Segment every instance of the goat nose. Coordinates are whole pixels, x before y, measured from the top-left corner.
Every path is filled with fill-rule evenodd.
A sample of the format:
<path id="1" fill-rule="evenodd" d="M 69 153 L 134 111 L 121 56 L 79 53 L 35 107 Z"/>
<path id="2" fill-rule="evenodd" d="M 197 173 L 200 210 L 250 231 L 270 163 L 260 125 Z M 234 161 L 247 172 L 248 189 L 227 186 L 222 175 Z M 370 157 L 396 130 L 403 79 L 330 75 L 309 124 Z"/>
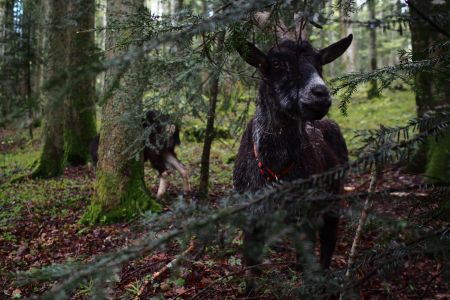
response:
<path id="1" fill-rule="evenodd" d="M 319 98 L 326 98 L 330 96 L 330 94 L 326 86 L 324 85 L 316 85 L 311 88 L 311 93 L 315 96 Z"/>

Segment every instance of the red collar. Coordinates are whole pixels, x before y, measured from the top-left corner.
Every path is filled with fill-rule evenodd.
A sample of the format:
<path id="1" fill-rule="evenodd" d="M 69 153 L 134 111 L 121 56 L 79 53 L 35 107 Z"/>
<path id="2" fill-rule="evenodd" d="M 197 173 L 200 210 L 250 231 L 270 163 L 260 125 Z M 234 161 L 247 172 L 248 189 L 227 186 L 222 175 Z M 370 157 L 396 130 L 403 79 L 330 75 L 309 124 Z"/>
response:
<path id="1" fill-rule="evenodd" d="M 278 182 L 283 176 L 287 175 L 294 165 L 293 161 L 289 166 L 285 168 L 279 173 L 277 173 L 272 170 L 266 166 L 264 166 L 259 158 L 255 142 L 254 144 L 253 142 L 253 150 L 254 154 L 260 173 L 265 176 L 267 181 L 274 181 Z"/>

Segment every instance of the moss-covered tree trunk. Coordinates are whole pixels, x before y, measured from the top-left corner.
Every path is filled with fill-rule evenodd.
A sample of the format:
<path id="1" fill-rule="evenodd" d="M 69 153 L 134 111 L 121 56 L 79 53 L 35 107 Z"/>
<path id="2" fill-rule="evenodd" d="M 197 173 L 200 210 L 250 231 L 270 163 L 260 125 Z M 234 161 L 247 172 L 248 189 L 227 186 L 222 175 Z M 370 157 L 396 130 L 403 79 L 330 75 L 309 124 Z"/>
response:
<path id="1" fill-rule="evenodd" d="M 66 66 L 66 59 L 67 48 L 65 20 L 67 3 L 59 0 L 48 0 L 48 17 L 46 47 L 47 59 L 45 67 L 44 79 L 48 85 L 44 92 L 45 101 L 46 101 L 44 114 L 45 122 L 43 133 L 42 150 L 36 166 L 33 172 L 33 177 L 40 177 L 47 178 L 59 175 L 63 172 L 64 156 L 64 142 L 63 138 L 64 118 L 64 90 Z"/>
<path id="2" fill-rule="evenodd" d="M 425 172 L 426 176 L 432 181 L 437 182 L 450 182 L 450 132 L 436 140 L 432 139 L 428 140 L 423 146 L 419 148 L 409 167 L 410 170 L 418 172 Z M 419 117 L 430 111 L 450 111 L 450 79 L 442 74 L 427 70 L 416 75 L 415 81 L 417 113 Z M 429 55 L 428 50 L 431 46 L 448 40 L 448 37 L 440 33 L 430 24 L 421 17 L 414 9 L 410 8 L 412 18 L 411 25 L 411 35 L 413 55 L 413 60 L 419 60 L 426 59 Z M 449 18 L 433 18 L 441 13 L 450 11 L 450 1 L 415 0 L 411 2 L 416 9 L 426 16 L 430 16 L 437 26 L 449 32 L 450 22 Z M 436 52 L 434 55 L 438 55 L 443 53 Z M 441 51 L 449 51 L 445 49 Z"/>
<path id="3" fill-rule="evenodd" d="M 130 38 L 130 29 L 123 29 L 124 24 L 131 24 L 130 18 L 135 17 L 138 10 L 143 4 L 143 0 L 107 0 L 107 23 L 122 26 L 120 30 L 108 30 L 106 34 L 107 60 L 123 56 L 128 50 L 128 56 L 133 58 L 128 66 L 113 66 L 107 72 L 105 78 L 105 87 L 110 96 L 102 108 L 102 126 L 100 132 L 99 159 L 97 166 L 95 189 L 90 208 L 82 220 L 90 223 L 101 222 L 109 222 L 133 216 L 146 209 L 159 210 L 159 206 L 153 199 L 144 182 L 144 175 L 142 149 L 142 142 L 137 142 L 142 132 L 142 99 L 144 78 L 141 77 L 142 65 L 135 56 L 138 47 L 134 46 L 122 47 L 118 46 L 125 39 Z M 116 80 L 120 72 L 122 75 L 119 81 Z"/>
<path id="4" fill-rule="evenodd" d="M 69 53 L 69 71 L 68 84 L 69 88 L 66 100 L 64 138 L 65 161 L 71 165 L 81 165 L 86 163 L 90 159 L 89 150 L 89 145 L 95 136 L 96 132 L 95 97 L 95 83 L 96 75 L 91 68 L 95 62 L 95 34 L 93 30 L 95 23 L 95 0 L 75 0 L 68 1 L 69 9 L 68 18 L 71 22 L 68 31 Z"/>

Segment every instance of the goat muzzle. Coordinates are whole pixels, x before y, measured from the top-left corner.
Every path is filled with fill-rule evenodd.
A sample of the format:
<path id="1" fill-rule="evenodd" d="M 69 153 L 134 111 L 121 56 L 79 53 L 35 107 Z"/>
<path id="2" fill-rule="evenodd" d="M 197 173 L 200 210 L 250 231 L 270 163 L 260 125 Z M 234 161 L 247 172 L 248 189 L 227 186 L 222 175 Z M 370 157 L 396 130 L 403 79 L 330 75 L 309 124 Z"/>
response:
<path id="1" fill-rule="evenodd" d="M 302 109 L 302 115 L 303 119 L 309 121 L 322 119 L 328 112 L 331 105 L 331 98 L 327 97 L 328 98 L 323 98 L 319 100 L 311 102 L 301 102 Z"/>

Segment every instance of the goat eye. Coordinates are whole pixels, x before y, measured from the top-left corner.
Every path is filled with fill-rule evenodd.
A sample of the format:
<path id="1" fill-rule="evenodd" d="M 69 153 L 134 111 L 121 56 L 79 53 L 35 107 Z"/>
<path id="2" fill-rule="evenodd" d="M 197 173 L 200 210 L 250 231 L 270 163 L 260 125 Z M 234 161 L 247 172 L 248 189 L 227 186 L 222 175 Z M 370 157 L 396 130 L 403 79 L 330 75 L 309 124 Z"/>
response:
<path id="1" fill-rule="evenodd" d="M 276 60 L 272 61 L 272 67 L 275 69 L 280 69 L 282 66 L 281 62 L 279 60 Z"/>

